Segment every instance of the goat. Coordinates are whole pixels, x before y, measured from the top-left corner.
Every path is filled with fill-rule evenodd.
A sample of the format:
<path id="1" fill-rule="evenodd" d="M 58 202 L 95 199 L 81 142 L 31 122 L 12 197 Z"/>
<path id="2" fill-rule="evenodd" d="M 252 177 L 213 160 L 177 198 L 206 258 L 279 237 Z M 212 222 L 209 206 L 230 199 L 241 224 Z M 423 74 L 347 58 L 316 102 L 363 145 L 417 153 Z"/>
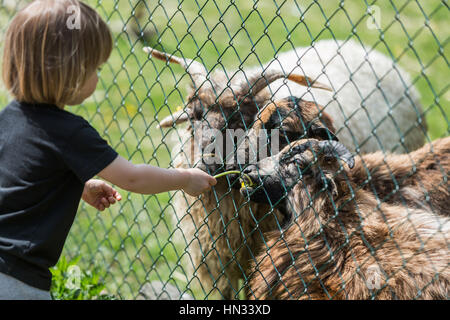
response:
<path id="1" fill-rule="evenodd" d="M 191 262 L 189 266 L 192 273 L 198 276 L 200 284 L 209 296 L 217 292 L 227 299 L 235 298 L 239 291 L 239 280 L 245 278 L 250 259 L 261 242 L 261 234 L 276 227 L 278 213 L 274 212 L 261 223 L 256 225 L 255 221 L 260 220 L 259 212 L 268 213 L 267 205 L 248 204 L 240 195 L 238 190 L 231 189 L 226 181 L 219 181 L 212 192 L 205 193 L 200 200 L 178 193 L 173 198 L 177 219 L 189 248 Z M 259 108 L 267 103 L 269 96 L 261 94 L 266 84 L 286 76 L 277 70 L 266 74 L 264 79 L 258 74 L 243 81 L 235 76 L 228 86 L 224 73 L 217 73 L 209 78 L 206 68 L 198 62 L 169 55 L 150 48 L 144 49 L 155 58 L 183 66 L 191 77 L 194 84 L 194 92 L 189 95 L 187 107 L 160 122 L 160 127 L 165 127 L 188 120 L 190 124 L 186 131 L 179 130 L 178 135 L 187 139 L 176 145 L 172 151 L 174 167 L 187 167 L 196 166 L 212 173 L 221 167 L 211 165 L 205 166 L 203 159 L 203 150 L 215 140 L 219 138 L 214 130 L 235 129 L 245 130 L 252 124 Z M 291 74 L 286 78 L 301 84 L 326 89 L 327 87 L 301 75 Z M 314 111 L 305 107 L 307 120 L 314 120 L 315 128 L 321 123 L 312 116 Z M 325 122 L 330 123 L 328 117 Z"/>
<path id="2" fill-rule="evenodd" d="M 204 155 L 195 150 L 201 150 L 215 139 L 214 130 L 235 129 L 247 130 L 253 122 L 254 130 L 258 127 L 267 129 L 282 128 L 280 146 L 305 136 L 318 138 L 333 137 L 332 117 L 313 101 L 277 95 L 280 99 L 274 100 L 270 91 L 264 88 L 282 78 L 303 85 L 309 85 L 309 90 L 321 89 L 329 89 L 329 87 L 303 75 L 295 73 L 286 74 L 283 70 L 273 68 L 264 72 L 252 72 L 234 73 L 230 78 L 223 72 L 209 73 L 205 66 L 195 61 L 166 54 L 150 48 L 145 48 L 147 52 L 157 59 L 182 65 L 191 77 L 194 85 L 185 108 L 162 120 L 159 125 L 164 128 L 185 122 L 190 124 L 187 129 L 178 130 L 177 136 L 182 138 L 175 146 L 172 151 L 174 167 L 182 167 L 199 166 L 211 173 L 219 171 L 223 166 L 204 166 Z M 238 292 L 238 280 L 246 277 L 249 261 L 262 241 L 264 232 L 275 229 L 281 216 L 277 209 L 268 215 L 268 206 L 260 204 L 247 204 L 240 196 L 238 190 L 230 190 L 228 181 L 219 181 L 214 191 L 206 194 L 200 200 L 178 193 L 174 195 L 174 204 L 183 233 L 190 248 L 192 271 L 196 273 L 203 287 L 216 289 L 227 299 L 231 298 Z M 405 138 L 405 144 L 417 146 L 422 143 L 414 136 L 408 134 Z M 370 134 L 370 123 L 367 118 L 362 120 L 361 127 L 365 133 L 364 138 Z M 408 113 L 404 117 L 409 119 L 413 117 L 411 109 L 397 107 L 394 113 Z M 380 90 L 394 84 L 384 81 L 379 83 Z M 371 77 L 367 87 L 376 88 L 377 84 Z M 405 132 L 409 129 L 410 122 L 408 126 L 400 127 L 399 132 Z M 358 110 L 360 103 L 347 107 Z M 334 62 L 330 61 L 327 68 L 333 69 Z M 257 224 L 263 215 L 267 218 L 262 222 Z M 402 93 L 394 101 L 402 100 Z M 396 145 L 390 144 L 385 148 L 392 148 Z M 385 61 L 378 60 L 377 63 L 386 63 L 387 57 Z M 372 111 L 376 111 L 377 106 L 373 105 Z M 320 70 L 321 66 L 317 63 L 316 67 Z M 320 91 L 314 90 L 314 96 Z M 347 139 L 347 144 L 354 141 Z M 374 68 L 382 67 L 374 64 Z"/>
<path id="3" fill-rule="evenodd" d="M 379 299 L 448 299 L 450 279 L 448 243 L 450 239 L 450 219 L 435 213 L 424 205 L 420 208 L 378 201 L 373 192 L 359 187 L 355 182 L 351 171 L 341 164 L 341 159 L 351 169 L 359 165 L 345 146 L 335 141 L 319 141 L 314 139 L 296 141 L 276 155 L 262 160 L 255 165 L 248 167 L 245 172 L 259 186 L 242 188 L 241 192 L 254 201 L 260 203 L 271 203 L 282 211 L 286 219 L 282 229 L 266 234 L 267 241 L 252 265 L 253 271 L 250 275 L 250 290 L 252 299 Z M 448 191 L 447 179 L 445 175 L 449 172 L 448 149 L 450 138 L 445 138 L 425 147 L 411 155 L 411 160 L 432 148 L 436 166 L 441 165 L 444 177 L 435 175 L 428 176 L 430 185 L 439 185 L 443 180 Z M 449 200 L 437 198 L 436 202 L 443 201 L 442 205 L 435 205 L 435 209 L 450 205 Z M 367 155 L 370 159 L 382 155 Z M 400 164 L 392 161 L 392 167 Z"/>

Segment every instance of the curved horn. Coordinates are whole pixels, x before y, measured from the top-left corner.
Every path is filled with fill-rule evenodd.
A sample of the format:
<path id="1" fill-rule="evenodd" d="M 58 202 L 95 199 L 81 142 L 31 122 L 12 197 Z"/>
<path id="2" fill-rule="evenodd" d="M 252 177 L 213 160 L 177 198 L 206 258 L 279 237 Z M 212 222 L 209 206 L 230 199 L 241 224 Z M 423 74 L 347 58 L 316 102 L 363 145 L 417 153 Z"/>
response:
<path id="1" fill-rule="evenodd" d="M 304 86 L 309 86 L 313 88 L 323 89 L 325 90 L 332 91 L 332 89 L 328 86 L 319 82 L 315 81 L 308 77 L 297 74 L 290 74 L 286 75 L 284 72 L 277 70 L 271 70 L 263 73 L 266 74 L 258 74 L 251 77 L 241 86 L 241 94 L 247 94 L 251 89 L 254 97 L 261 91 L 273 82 L 279 79 L 285 78 L 292 81 Z"/>
<path id="2" fill-rule="evenodd" d="M 196 87 L 199 88 L 202 86 L 210 87 L 210 83 L 207 78 L 208 71 L 204 65 L 196 61 L 189 59 L 185 59 L 159 51 L 150 47 L 144 47 L 143 49 L 146 53 L 150 54 L 155 58 L 164 61 L 181 65 L 192 78 Z"/>
<path id="3" fill-rule="evenodd" d="M 160 128 L 164 128 L 171 127 L 175 124 L 177 124 L 188 121 L 189 117 L 188 113 L 184 110 L 180 110 L 176 112 L 175 112 L 171 115 L 168 116 L 161 121 L 157 127 L 158 129 Z"/>
<path id="4" fill-rule="evenodd" d="M 320 141 L 319 144 L 320 149 L 325 155 L 333 157 L 336 157 L 346 162 L 350 169 L 354 168 L 355 162 L 354 158 L 353 156 L 347 148 L 342 144 L 336 141 Z"/>

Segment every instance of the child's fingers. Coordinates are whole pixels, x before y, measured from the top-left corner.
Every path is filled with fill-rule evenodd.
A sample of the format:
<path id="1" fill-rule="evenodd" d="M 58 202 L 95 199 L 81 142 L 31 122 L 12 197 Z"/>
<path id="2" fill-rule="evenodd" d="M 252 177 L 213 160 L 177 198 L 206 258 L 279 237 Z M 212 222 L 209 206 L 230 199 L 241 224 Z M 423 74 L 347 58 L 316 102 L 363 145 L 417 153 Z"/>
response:
<path id="1" fill-rule="evenodd" d="M 111 186 L 106 183 L 104 183 L 103 182 L 102 187 L 103 192 L 109 196 L 114 196 L 114 195 L 117 191 Z"/>
<path id="2" fill-rule="evenodd" d="M 108 197 L 108 200 L 110 204 L 115 204 L 116 203 L 116 199 L 112 196 Z"/>
<path id="3" fill-rule="evenodd" d="M 118 191 L 113 188 L 109 186 L 108 190 L 107 195 L 108 193 L 108 197 L 113 197 L 115 200 L 120 201 L 122 200 L 122 197 Z M 114 202 L 115 204 L 115 201 Z"/>
<path id="4" fill-rule="evenodd" d="M 110 207 L 110 203 L 109 202 L 106 198 L 102 198 L 101 200 L 101 204 L 106 208 L 109 208 Z"/>
<path id="5" fill-rule="evenodd" d="M 205 187 L 202 191 L 201 193 L 203 193 L 211 190 L 211 189 L 213 185 L 211 184 L 209 184 L 206 186 Z"/>
<path id="6" fill-rule="evenodd" d="M 122 199 L 122 195 L 121 197 L 120 193 L 115 190 L 114 191 L 114 198 L 119 201 L 123 200 Z"/>

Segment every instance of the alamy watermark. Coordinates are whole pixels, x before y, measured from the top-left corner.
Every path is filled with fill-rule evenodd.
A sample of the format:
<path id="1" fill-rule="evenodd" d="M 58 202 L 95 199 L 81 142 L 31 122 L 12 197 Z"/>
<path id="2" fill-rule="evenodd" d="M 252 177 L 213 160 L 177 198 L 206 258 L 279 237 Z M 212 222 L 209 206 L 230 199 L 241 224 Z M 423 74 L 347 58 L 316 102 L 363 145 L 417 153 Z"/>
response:
<path id="1" fill-rule="evenodd" d="M 72 5 L 67 8 L 67 12 L 66 12 L 69 16 L 66 22 L 66 25 L 69 30 L 75 30 L 73 29 L 80 30 L 81 28 L 81 14 L 80 7 L 75 5 Z"/>
<path id="2" fill-rule="evenodd" d="M 366 284 L 368 289 L 372 291 L 381 289 L 381 285 L 382 275 L 380 268 L 376 265 L 371 265 L 367 268 L 366 275 Z"/>
<path id="3" fill-rule="evenodd" d="M 185 150 L 192 150 L 196 156 L 201 158 L 203 163 L 207 165 L 233 165 L 256 164 L 258 160 L 271 156 L 280 152 L 280 130 L 277 129 L 269 130 L 262 129 L 257 131 L 250 130 L 250 132 L 246 132 L 242 129 L 228 129 L 223 131 L 216 129 L 207 129 L 195 134 L 191 142 L 195 145 L 185 148 Z"/>
<path id="4" fill-rule="evenodd" d="M 75 290 L 80 289 L 82 272 L 80 268 L 76 265 L 71 265 L 67 270 L 67 279 L 65 283 L 65 287 L 70 290 Z"/>

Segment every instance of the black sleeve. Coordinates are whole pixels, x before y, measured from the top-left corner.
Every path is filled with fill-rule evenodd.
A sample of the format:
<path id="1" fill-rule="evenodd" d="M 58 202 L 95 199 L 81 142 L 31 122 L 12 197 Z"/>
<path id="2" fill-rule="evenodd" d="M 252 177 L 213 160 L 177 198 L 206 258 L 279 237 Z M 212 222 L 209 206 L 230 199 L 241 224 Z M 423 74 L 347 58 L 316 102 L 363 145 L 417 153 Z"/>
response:
<path id="1" fill-rule="evenodd" d="M 86 122 L 81 128 L 76 130 L 71 139 L 69 140 L 62 153 L 63 159 L 68 167 L 72 170 L 82 183 L 85 183 L 99 173 L 116 159 L 118 155 L 116 151 L 109 146 L 107 142 L 103 139 L 95 129 Z"/>

